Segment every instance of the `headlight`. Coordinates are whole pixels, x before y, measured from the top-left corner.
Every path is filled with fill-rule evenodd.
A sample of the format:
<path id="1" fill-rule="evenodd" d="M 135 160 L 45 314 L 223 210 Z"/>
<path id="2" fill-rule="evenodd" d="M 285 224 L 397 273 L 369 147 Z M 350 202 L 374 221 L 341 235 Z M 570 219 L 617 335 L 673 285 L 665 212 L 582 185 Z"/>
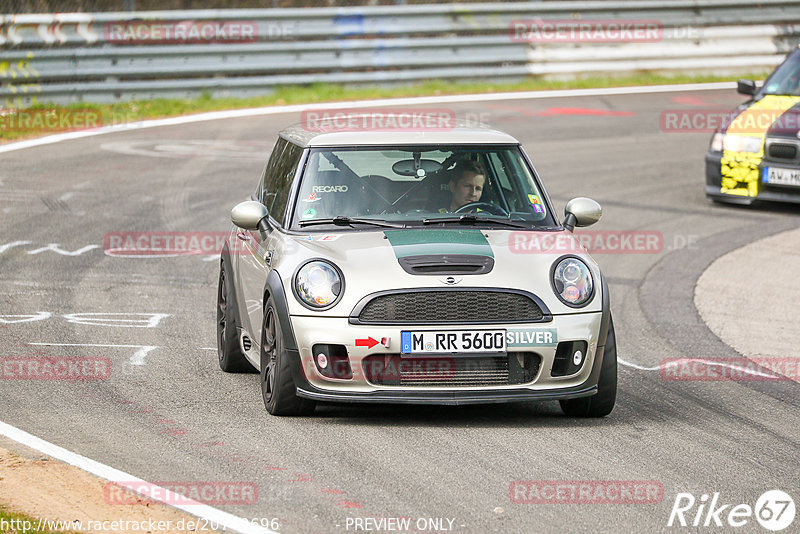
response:
<path id="1" fill-rule="evenodd" d="M 332 306 L 342 294 L 343 284 L 342 276 L 337 268 L 327 262 L 319 260 L 313 260 L 301 266 L 295 277 L 295 293 L 299 301 L 311 308 L 320 309 Z"/>
<path id="2" fill-rule="evenodd" d="M 593 294 L 593 281 L 591 273 L 584 262 L 574 257 L 569 257 L 559 260 L 553 270 L 552 276 L 553 280 L 553 287 L 556 294 L 563 302 L 570 306 L 577 307 L 586 304 L 591 298 Z"/>
<path id="3" fill-rule="evenodd" d="M 759 137 L 746 136 L 726 134 L 722 134 L 722 145 L 725 150 L 738 152 L 759 153 L 762 149 L 763 140 Z"/>

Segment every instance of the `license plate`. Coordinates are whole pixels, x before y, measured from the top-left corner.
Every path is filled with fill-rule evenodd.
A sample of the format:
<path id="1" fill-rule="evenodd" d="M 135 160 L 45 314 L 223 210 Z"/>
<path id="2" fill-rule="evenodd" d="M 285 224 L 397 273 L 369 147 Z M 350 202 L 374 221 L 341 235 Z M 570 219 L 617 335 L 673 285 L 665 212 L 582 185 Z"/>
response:
<path id="1" fill-rule="evenodd" d="M 800 169 L 790 169 L 775 167 L 765 167 L 763 170 L 763 182 L 771 184 L 795 186 L 800 186 Z"/>
<path id="2" fill-rule="evenodd" d="M 506 330 L 452 330 L 448 331 L 401 331 L 401 354 L 407 354 L 482 353 L 504 353 L 506 349 Z"/>

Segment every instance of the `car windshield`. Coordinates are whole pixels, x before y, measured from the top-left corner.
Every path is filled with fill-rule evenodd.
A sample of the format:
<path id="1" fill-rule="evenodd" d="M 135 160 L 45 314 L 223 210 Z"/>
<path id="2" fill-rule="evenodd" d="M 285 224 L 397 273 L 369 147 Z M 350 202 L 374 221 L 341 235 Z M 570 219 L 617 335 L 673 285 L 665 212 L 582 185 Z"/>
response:
<path id="1" fill-rule="evenodd" d="M 533 176 L 518 146 L 441 146 L 429 147 L 421 146 L 399 149 L 377 148 L 326 148 L 312 149 L 307 160 L 292 219 L 292 227 L 324 226 L 330 224 L 361 227 L 376 222 L 390 222 L 404 225 L 439 224 L 497 224 L 544 227 L 557 225 Z"/>
<path id="2" fill-rule="evenodd" d="M 767 80 L 762 90 L 762 94 L 767 95 L 781 95 L 800 96 L 800 53 L 794 53 L 782 64 L 775 71 Z"/>

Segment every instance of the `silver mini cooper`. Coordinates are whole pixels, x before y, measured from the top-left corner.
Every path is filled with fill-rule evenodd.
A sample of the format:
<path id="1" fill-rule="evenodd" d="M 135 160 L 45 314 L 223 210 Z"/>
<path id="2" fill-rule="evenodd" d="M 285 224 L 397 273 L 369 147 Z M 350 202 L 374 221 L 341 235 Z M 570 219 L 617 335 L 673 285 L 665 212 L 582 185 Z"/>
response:
<path id="1" fill-rule="evenodd" d="M 531 162 L 516 138 L 486 127 L 458 127 L 445 131 L 415 132 L 381 131 L 313 131 L 296 126 L 282 131 L 250 200 L 234 206 L 230 216 L 234 224 L 221 255 L 217 309 L 219 367 L 228 372 L 258 371 L 265 408 L 273 415 L 311 414 L 317 402 L 355 402 L 457 404 L 558 400 L 566 415 L 600 417 L 611 413 L 615 403 L 617 383 L 616 348 L 607 287 L 599 267 L 571 233 L 576 226 L 587 226 L 599 220 L 602 207 L 588 198 L 575 198 L 567 204 L 565 218 L 560 222 Z"/>

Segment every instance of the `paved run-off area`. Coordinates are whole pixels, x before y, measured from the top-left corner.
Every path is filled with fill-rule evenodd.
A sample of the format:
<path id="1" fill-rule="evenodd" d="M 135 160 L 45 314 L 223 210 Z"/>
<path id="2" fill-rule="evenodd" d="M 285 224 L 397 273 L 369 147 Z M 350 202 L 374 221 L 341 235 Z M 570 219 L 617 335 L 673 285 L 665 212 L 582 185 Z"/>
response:
<path id="1" fill-rule="evenodd" d="M 715 260 L 698 280 L 695 292 L 695 303 L 701 316 L 708 326 L 720 339 L 743 355 L 749 357 L 796 358 L 800 363 L 800 324 L 797 314 L 797 304 L 800 300 L 800 230 L 790 230 L 752 243 L 735 250 Z M 800 379 L 795 370 L 794 379 Z"/>

